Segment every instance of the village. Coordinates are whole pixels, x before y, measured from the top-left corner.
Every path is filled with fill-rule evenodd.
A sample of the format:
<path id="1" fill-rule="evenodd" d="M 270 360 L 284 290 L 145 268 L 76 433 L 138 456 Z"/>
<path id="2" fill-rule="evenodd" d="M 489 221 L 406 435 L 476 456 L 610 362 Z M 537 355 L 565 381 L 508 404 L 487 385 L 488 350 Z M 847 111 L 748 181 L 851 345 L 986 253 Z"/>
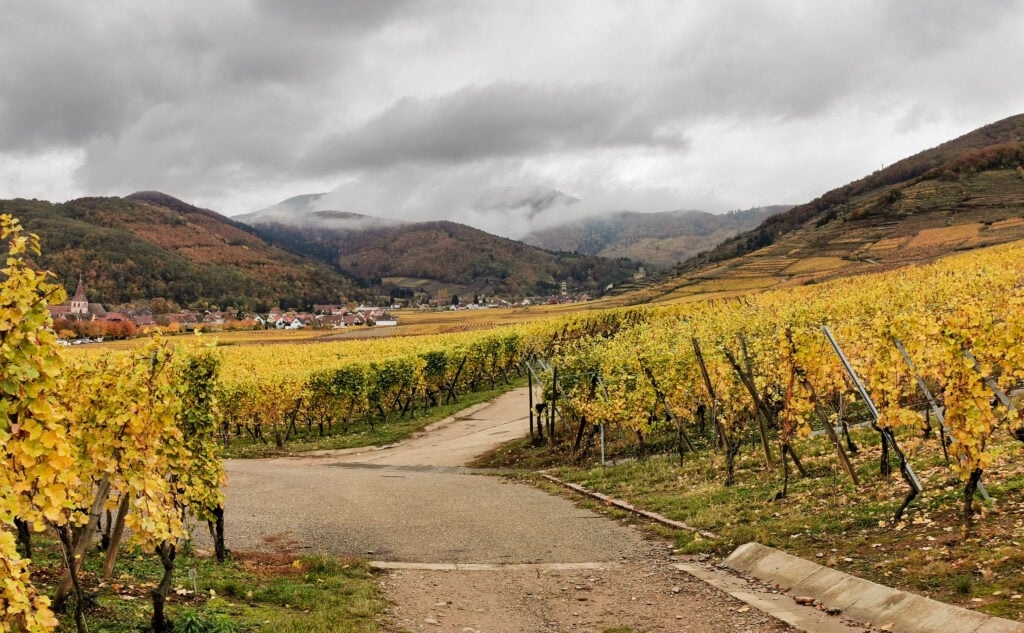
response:
<path id="1" fill-rule="evenodd" d="M 286 310 L 276 307 L 262 313 L 230 309 L 193 309 L 167 310 L 168 302 L 155 298 L 145 307 L 126 307 L 119 310 L 107 310 L 102 303 L 89 300 L 83 279 L 79 277 L 75 292 L 69 300 L 49 308 L 55 331 L 63 344 L 83 344 L 112 339 L 122 339 L 157 331 L 172 333 L 197 331 L 259 330 L 339 329 L 365 327 L 396 327 L 399 319 L 393 312 L 403 309 L 446 311 L 472 310 L 566 304 L 589 301 L 591 297 L 585 293 L 571 293 L 563 281 L 558 294 L 547 296 L 530 296 L 514 302 L 499 298 L 474 295 L 471 301 L 464 302 L 454 295 L 403 304 L 391 302 L 387 307 L 359 305 L 350 308 L 342 304 L 313 304 L 310 310 Z"/>
<path id="2" fill-rule="evenodd" d="M 169 333 L 196 331 L 279 329 L 325 328 L 332 329 L 351 327 L 392 327 L 397 325 L 397 320 L 386 308 L 360 305 L 350 310 L 343 305 L 314 305 L 310 311 L 283 310 L 276 307 L 265 313 L 249 313 L 238 310 L 198 309 L 184 309 L 176 311 L 155 310 L 151 307 L 113 311 L 106 310 L 102 303 L 89 301 L 81 276 L 74 295 L 66 302 L 48 307 L 59 339 L 75 344 L 101 341 L 107 338 L 125 338 L 157 330 Z"/>

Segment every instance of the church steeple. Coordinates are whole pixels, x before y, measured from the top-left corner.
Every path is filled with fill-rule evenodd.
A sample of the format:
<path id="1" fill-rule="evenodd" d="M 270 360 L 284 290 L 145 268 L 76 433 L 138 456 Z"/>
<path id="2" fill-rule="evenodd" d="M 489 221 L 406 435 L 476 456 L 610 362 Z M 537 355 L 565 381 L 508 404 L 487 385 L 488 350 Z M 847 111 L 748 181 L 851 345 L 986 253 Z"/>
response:
<path id="1" fill-rule="evenodd" d="M 89 314 L 88 300 L 84 288 L 83 278 L 79 275 L 78 283 L 75 294 L 71 300 L 70 312 L 74 314 Z"/>

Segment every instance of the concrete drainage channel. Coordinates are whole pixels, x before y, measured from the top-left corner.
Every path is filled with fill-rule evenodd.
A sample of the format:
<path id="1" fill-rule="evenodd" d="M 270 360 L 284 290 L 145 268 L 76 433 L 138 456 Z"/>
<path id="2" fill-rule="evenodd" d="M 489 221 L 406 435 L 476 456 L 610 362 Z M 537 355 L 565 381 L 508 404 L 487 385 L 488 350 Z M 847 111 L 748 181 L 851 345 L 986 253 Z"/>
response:
<path id="1" fill-rule="evenodd" d="M 808 633 L 842 633 L 872 631 L 899 633 L 1024 633 L 1024 623 L 991 616 L 874 583 L 756 543 L 747 543 L 739 547 L 719 566 L 693 561 L 681 563 L 675 566 L 759 610 Z M 597 500 L 671 527 L 699 533 L 711 539 L 715 536 L 657 514 L 642 510 L 622 501 L 545 474 L 545 479 Z"/>
<path id="2" fill-rule="evenodd" d="M 794 601 L 810 602 L 849 620 L 862 622 L 876 630 L 906 633 L 1024 633 L 1024 624 L 954 606 L 871 582 L 756 543 L 748 543 L 739 547 L 723 562 L 722 566 L 774 586 L 780 591 L 796 597 Z M 769 610 L 769 614 L 809 631 L 830 631 L 792 622 Z M 703 578 L 698 570 L 692 571 L 682 564 L 681 569 Z M 746 601 L 743 596 L 730 592 L 737 598 Z"/>

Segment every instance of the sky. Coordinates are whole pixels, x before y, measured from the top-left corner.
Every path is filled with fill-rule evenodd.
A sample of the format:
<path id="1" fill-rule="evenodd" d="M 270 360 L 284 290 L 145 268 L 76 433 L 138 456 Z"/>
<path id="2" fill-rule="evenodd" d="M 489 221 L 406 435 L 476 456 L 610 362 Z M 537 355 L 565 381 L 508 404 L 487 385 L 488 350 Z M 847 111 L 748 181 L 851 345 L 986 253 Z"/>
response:
<path id="1" fill-rule="evenodd" d="M 52 0 L 0 0 L 0 198 L 68 199 L 155 189 L 228 215 L 255 211 L 297 194 L 329 192 L 322 202 L 333 209 L 401 219 L 456 219 L 514 238 L 539 225 L 604 211 L 694 209 L 716 212 L 774 204 L 799 204 L 902 158 L 1023 110 L 1024 1 L 915 0 L 822 2 L 818 0 L 613 1 L 597 0 L 239 0 L 155 2 Z M 553 188 L 582 200 L 531 219 L 514 206 L 520 196 Z M 503 211 L 495 214 L 487 202 L 506 197 Z"/>

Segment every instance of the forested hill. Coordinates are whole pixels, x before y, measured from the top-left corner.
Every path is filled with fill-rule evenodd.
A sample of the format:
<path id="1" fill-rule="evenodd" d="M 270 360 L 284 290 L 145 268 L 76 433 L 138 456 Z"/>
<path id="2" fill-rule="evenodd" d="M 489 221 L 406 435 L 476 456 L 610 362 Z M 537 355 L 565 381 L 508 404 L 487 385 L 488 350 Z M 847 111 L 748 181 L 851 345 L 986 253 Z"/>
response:
<path id="1" fill-rule="evenodd" d="M 0 200 L 0 212 L 17 216 L 28 231 L 39 234 L 43 253 L 37 264 L 54 272 L 65 287 L 73 290 L 79 274 L 84 277 L 90 300 L 115 305 L 159 297 L 187 306 L 207 304 L 235 308 L 299 307 L 315 303 L 335 303 L 341 295 L 358 300 L 365 292 L 359 284 L 321 261 L 305 258 L 264 242 L 254 230 L 210 210 L 198 208 L 162 193 L 144 192 L 125 197 L 85 198 L 59 203 L 22 199 Z"/>
<path id="2" fill-rule="evenodd" d="M 936 226 L 979 220 L 987 221 L 1019 216 L 1024 202 L 1024 113 L 985 126 L 960 137 L 914 155 L 781 214 L 768 218 L 758 228 L 739 235 L 686 265 L 687 269 L 703 261 L 721 260 L 771 244 L 790 234 L 802 232 L 815 243 L 821 243 L 823 235 L 915 219 L 927 223 L 933 220 Z"/>
<path id="3" fill-rule="evenodd" d="M 357 230 L 339 230 L 271 224 L 256 224 L 259 234 L 267 240 L 300 253 L 319 257 L 330 262 L 347 274 L 400 291 L 417 294 L 426 289 L 444 287 L 450 292 L 515 297 L 534 294 L 544 295 L 557 292 L 563 280 L 574 291 L 598 293 L 610 284 L 616 286 L 632 277 L 636 269 L 635 263 L 623 258 L 609 259 L 572 253 L 554 253 L 510 239 L 499 237 L 465 225 L 446 221 L 433 221 Z"/>
<path id="4" fill-rule="evenodd" d="M 954 251 L 1024 239 L 1024 114 L 999 121 L 914 155 L 781 214 L 769 217 L 757 228 L 741 233 L 708 251 L 681 264 L 656 281 L 655 294 L 668 297 L 692 294 L 687 288 L 763 288 L 782 283 L 795 284 L 927 261 Z"/>

